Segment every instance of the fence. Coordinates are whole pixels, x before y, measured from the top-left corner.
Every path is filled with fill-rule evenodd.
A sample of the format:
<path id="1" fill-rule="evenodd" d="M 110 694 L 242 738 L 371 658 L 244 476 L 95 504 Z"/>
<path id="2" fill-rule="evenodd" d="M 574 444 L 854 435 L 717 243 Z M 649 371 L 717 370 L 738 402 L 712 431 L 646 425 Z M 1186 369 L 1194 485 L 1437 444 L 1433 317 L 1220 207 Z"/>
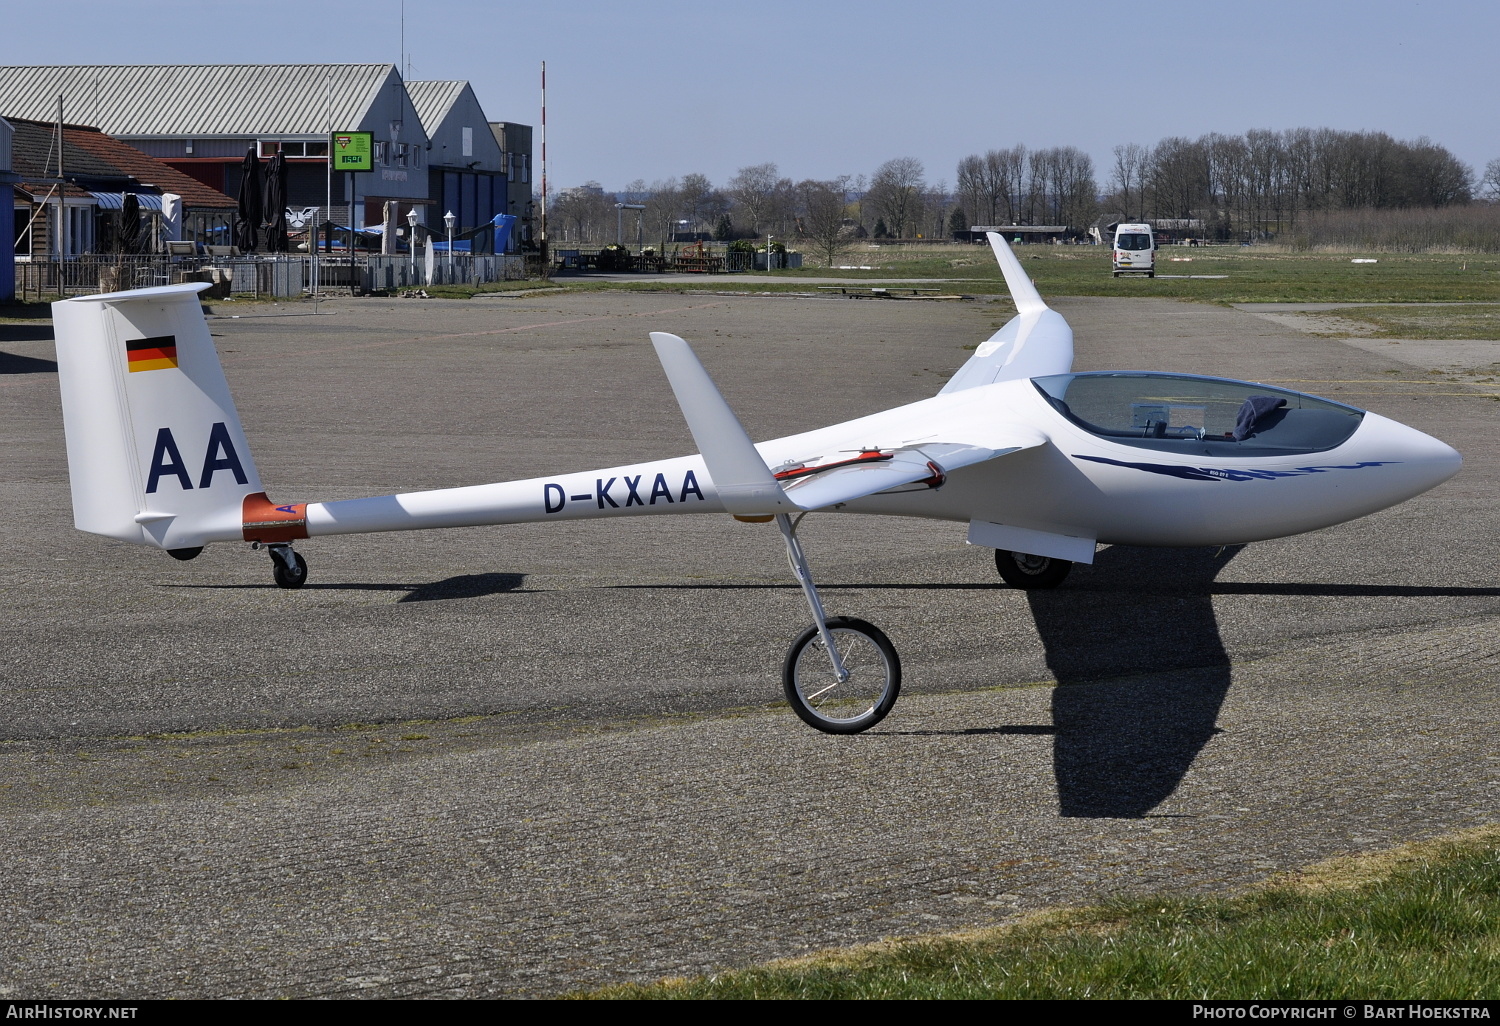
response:
<path id="1" fill-rule="evenodd" d="M 573 270 L 638 273 L 692 273 L 715 274 L 766 268 L 765 251 L 741 250 L 718 245 L 694 246 L 676 247 L 664 255 L 648 253 L 638 255 L 611 249 L 559 248 L 553 250 L 553 272 L 566 273 Z M 777 254 L 777 268 L 800 268 L 802 257 L 800 253 Z"/>
<path id="2" fill-rule="evenodd" d="M 314 279 L 312 257 L 173 257 L 153 255 L 110 256 L 98 255 L 60 261 L 16 261 L 16 296 L 23 301 L 30 297 L 78 295 L 149 287 L 197 280 L 198 272 L 212 268 L 228 270 L 232 296 L 297 297 L 313 290 Z M 317 281 L 320 291 L 348 289 L 352 294 L 435 285 L 472 284 L 526 278 L 526 262 L 521 256 L 453 254 L 450 264 L 446 256 L 436 261 L 430 282 L 420 259 L 413 265 L 409 256 L 318 257 Z"/>
<path id="3" fill-rule="evenodd" d="M 452 253 L 450 265 L 447 253 L 435 259 L 431 281 L 427 279 L 423 259 L 412 260 L 410 256 L 372 256 L 358 260 L 363 263 L 364 291 L 371 291 L 416 288 L 432 285 L 476 284 L 506 280 L 517 280 L 526 277 L 525 261 L 521 256 Z"/>

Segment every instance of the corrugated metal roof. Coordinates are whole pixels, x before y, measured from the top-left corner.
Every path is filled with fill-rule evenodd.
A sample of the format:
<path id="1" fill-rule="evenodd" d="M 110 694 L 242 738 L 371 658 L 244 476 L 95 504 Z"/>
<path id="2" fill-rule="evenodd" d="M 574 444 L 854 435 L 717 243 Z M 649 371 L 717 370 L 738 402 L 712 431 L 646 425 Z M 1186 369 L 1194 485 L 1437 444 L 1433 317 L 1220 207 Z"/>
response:
<path id="1" fill-rule="evenodd" d="M 0 114 L 39 120 L 56 119 L 58 94 L 64 95 L 64 116 L 69 122 L 90 124 L 114 136 L 321 135 L 330 129 L 349 130 L 358 126 L 385 83 L 398 75 L 393 64 L 285 65 L 0 66 Z"/>
<path id="2" fill-rule="evenodd" d="M 406 85 L 414 109 L 427 135 L 431 138 L 469 83 L 462 80 L 452 81 L 408 81 Z"/>

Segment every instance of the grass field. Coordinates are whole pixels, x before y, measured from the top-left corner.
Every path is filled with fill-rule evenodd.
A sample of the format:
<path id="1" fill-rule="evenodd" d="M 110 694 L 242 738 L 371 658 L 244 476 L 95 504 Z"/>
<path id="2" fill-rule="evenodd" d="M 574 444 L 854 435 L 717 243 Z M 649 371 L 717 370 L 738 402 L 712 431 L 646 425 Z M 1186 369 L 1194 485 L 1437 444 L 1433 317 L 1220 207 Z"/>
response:
<path id="1" fill-rule="evenodd" d="M 1294 254 L 1236 249 L 1172 247 L 1159 252 L 1158 277 L 1112 277 L 1107 247 L 1020 246 L 1018 256 L 1044 296 L 1154 296 L 1223 303 L 1254 302 L 1346 302 L 1369 303 L 1452 302 L 1500 302 L 1500 256 L 1377 254 L 1373 265 L 1351 263 L 1359 254 Z M 1006 292 L 1002 277 L 987 247 L 886 247 L 879 251 L 851 253 L 841 259 L 849 264 L 876 267 L 870 271 L 815 267 L 786 271 L 704 276 L 701 282 L 619 282 L 590 277 L 557 279 L 551 284 L 568 289 L 625 289 L 633 291 L 813 291 L 817 286 L 786 279 L 840 278 L 880 283 L 898 278 L 948 279 L 938 284 L 944 291 L 974 295 Z M 478 293 L 534 288 L 537 283 L 508 282 L 485 286 L 437 287 L 428 290 L 431 295 L 469 296 Z"/>
<path id="2" fill-rule="evenodd" d="M 1376 338 L 1469 340 L 1500 340 L 1500 305 L 1465 304 L 1454 306 L 1376 306 L 1343 308 L 1316 316 L 1320 333 Z"/>
<path id="3" fill-rule="evenodd" d="M 1290 254 L 1231 248 L 1168 247 L 1158 252 L 1157 278 L 1111 276 L 1108 247 L 1018 246 L 1018 255 L 1043 295 L 1160 296 L 1219 302 L 1367 302 L 1500 301 L 1500 256 L 1363 254 L 1377 264 L 1353 264 L 1362 254 Z M 863 254 L 848 263 L 880 265 L 884 271 L 859 272 L 820 269 L 764 274 L 869 278 L 884 276 L 979 279 L 962 283 L 961 292 L 1004 291 L 999 272 L 986 247 L 924 254 L 913 252 L 898 260 L 876 259 L 876 254 Z M 1188 275 L 1224 275 L 1220 278 L 1192 278 Z"/>
<path id="4" fill-rule="evenodd" d="M 1035 245 L 1018 247 L 1018 256 L 1044 296 L 1152 296 L 1220 303 L 1259 302 L 1347 302 L 1375 304 L 1437 302 L 1500 303 L 1500 255 L 1411 255 L 1340 253 L 1292 253 L 1224 247 L 1169 247 L 1158 252 L 1158 278 L 1111 276 L 1108 247 Z M 863 248 L 840 256 L 840 263 L 876 268 L 870 271 L 815 267 L 786 271 L 701 276 L 701 281 L 620 281 L 596 277 L 562 277 L 549 282 L 513 281 L 471 286 L 432 286 L 425 291 L 435 298 L 466 298 L 482 294 L 526 292 L 542 287 L 582 291 L 622 289 L 632 291 L 812 292 L 817 286 L 787 279 L 849 278 L 876 284 L 898 278 L 946 279 L 933 285 L 955 294 L 988 295 L 1007 292 L 992 255 L 985 246 L 931 246 Z M 44 303 L 0 308 L 0 319 L 48 316 Z M 1377 263 L 1352 264 L 1354 258 L 1375 259 Z M 1451 335 L 1456 338 L 1489 336 Z"/>
<path id="5" fill-rule="evenodd" d="M 1380 854 L 1334 860 L 1236 897 L 1152 897 L 1037 915 L 1012 926 L 981 933 L 891 941 L 707 977 L 609 989 L 571 996 L 610 999 L 925 998 L 1482 999 L 1500 993 L 1500 828 L 1489 828 Z"/>

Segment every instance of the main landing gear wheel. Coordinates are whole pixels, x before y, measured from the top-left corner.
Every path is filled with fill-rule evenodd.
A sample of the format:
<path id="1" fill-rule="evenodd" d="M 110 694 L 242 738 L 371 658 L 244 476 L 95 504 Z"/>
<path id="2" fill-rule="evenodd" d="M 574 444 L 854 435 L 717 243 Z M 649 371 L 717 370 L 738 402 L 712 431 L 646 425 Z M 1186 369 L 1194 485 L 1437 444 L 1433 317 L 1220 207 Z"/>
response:
<path id="1" fill-rule="evenodd" d="M 1056 588 L 1068 575 L 1074 563 L 1069 561 L 998 549 L 994 552 L 997 572 L 1010 586 L 1024 590 L 1034 590 Z"/>
<path id="2" fill-rule="evenodd" d="M 305 584 L 307 577 L 307 562 L 289 546 L 278 546 L 274 545 L 270 547 L 275 584 L 284 589 L 299 589 Z"/>
<path id="3" fill-rule="evenodd" d="M 890 712 L 900 694 L 901 670 L 899 658 L 891 642 L 879 628 L 854 617 L 832 617 L 825 622 L 848 676 L 842 683 L 837 680 L 817 625 L 809 626 L 790 646 L 783 667 L 783 683 L 786 699 L 800 718 L 810 726 L 830 734 L 855 734 L 876 725 Z"/>

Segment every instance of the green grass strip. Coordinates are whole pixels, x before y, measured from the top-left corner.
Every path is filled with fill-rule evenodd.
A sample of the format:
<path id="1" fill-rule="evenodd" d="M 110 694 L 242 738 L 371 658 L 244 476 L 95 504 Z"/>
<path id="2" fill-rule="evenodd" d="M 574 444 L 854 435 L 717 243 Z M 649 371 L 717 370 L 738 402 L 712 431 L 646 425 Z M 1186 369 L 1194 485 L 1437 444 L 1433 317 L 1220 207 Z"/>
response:
<path id="1" fill-rule="evenodd" d="M 1226 247 L 1168 247 L 1158 252 L 1157 277 L 1112 277 L 1109 247 L 1019 246 L 1017 256 L 1044 296 L 1162 297 L 1221 303 L 1254 302 L 1500 302 L 1500 256 L 1452 254 L 1365 255 L 1378 262 L 1355 264 L 1356 253 L 1293 253 Z M 785 271 L 703 276 L 696 281 L 626 281 L 596 277 L 559 277 L 549 282 L 506 282 L 483 285 L 433 286 L 426 289 L 432 297 L 464 298 L 498 292 L 524 292 L 543 286 L 582 291 L 677 292 L 703 290 L 817 293 L 817 284 L 785 280 L 833 278 L 877 285 L 899 279 L 950 279 L 932 284 L 946 292 L 974 295 L 1007 294 L 1005 284 L 987 248 L 959 246 L 926 250 L 890 248 L 849 262 L 873 266 L 871 271 L 809 267 Z"/>
<path id="2" fill-rule="evenodd" d="M 1481 999 L 1500 993 L 1500 828 L 1485 828 L 1376 855 L 1336 859 L 1232 897 L 1164 896 L 1124 899 L 1091 908 L 1037 913 L 1007 927 L 965 934 L 899 939 L 695 979 L 675 979 L 648 986 L 622 986 L 571 996 L 616 999 L 792 998 L 1271 999 Z"/>

